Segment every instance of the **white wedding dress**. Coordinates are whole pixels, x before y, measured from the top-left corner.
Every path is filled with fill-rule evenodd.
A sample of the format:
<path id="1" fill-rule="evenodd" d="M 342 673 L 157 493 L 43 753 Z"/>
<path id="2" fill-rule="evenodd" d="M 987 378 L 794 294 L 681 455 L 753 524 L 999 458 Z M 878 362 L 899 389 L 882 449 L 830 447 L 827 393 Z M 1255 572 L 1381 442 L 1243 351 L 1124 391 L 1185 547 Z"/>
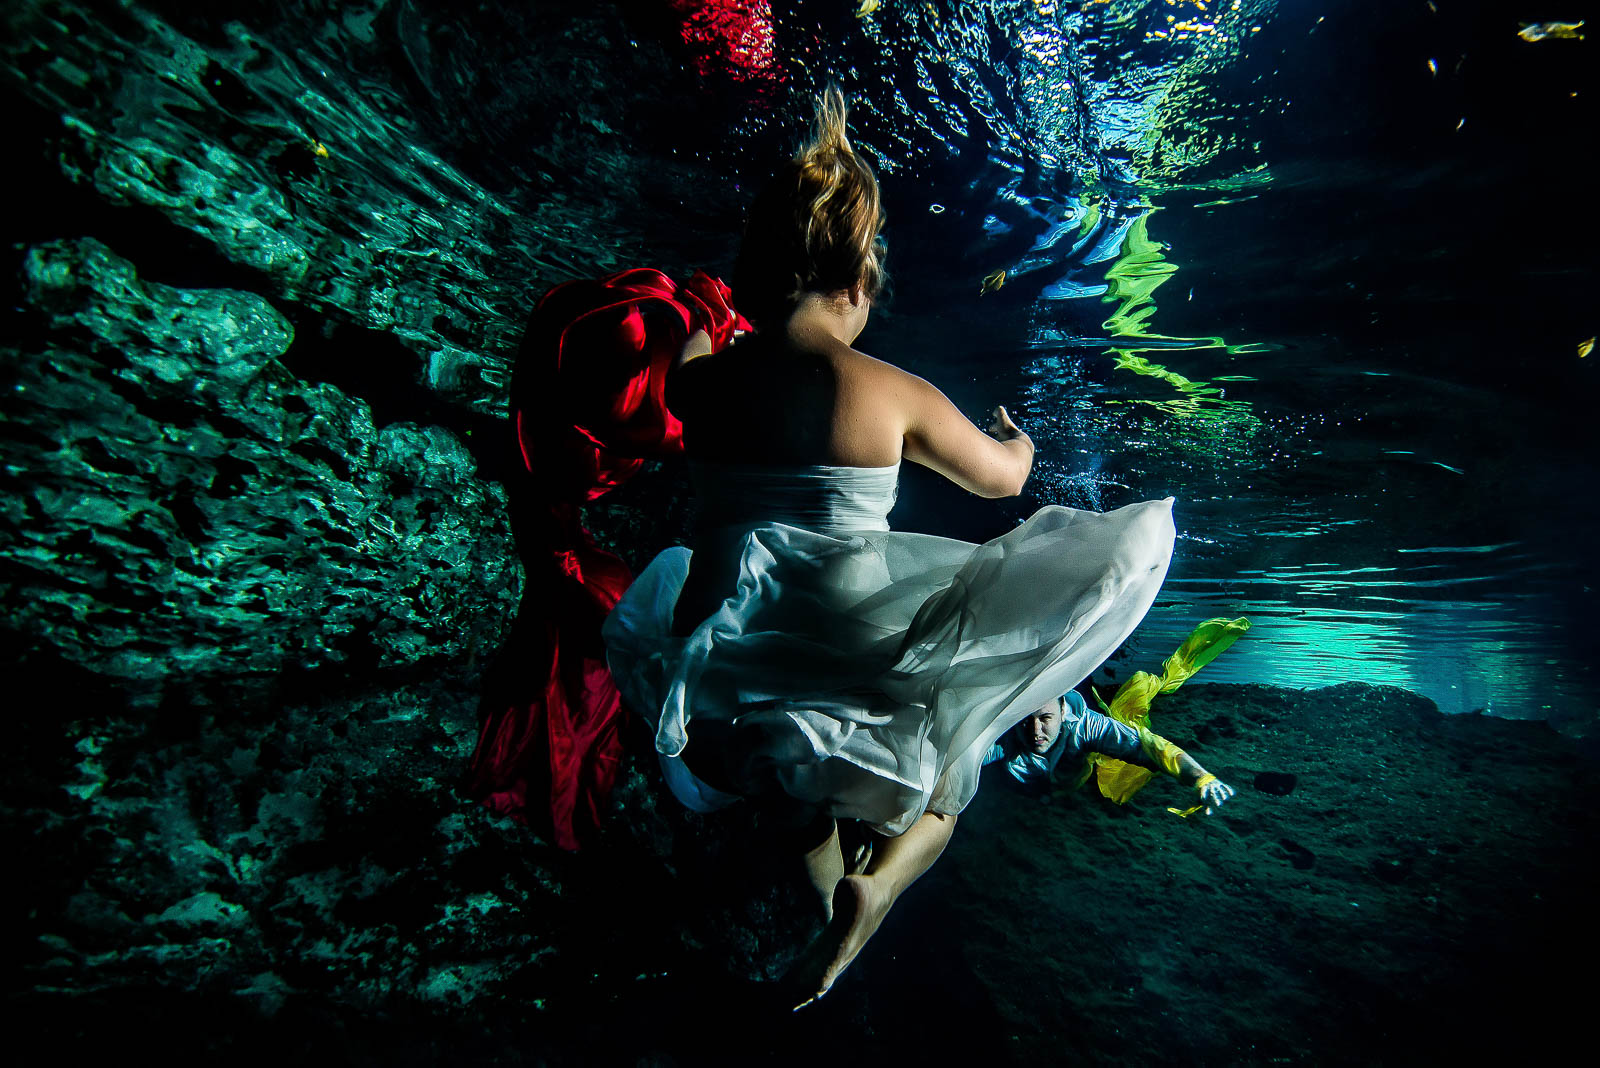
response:
<path id="1" fill-rule="evenodd" d="M 627 591 L 603 627 L 610 667 L 626 703 L 649 722 L 670 788 L 690 808 L 707 811 L 738 799 L 696 778 L 680 758 L 698 723 L 718 720 L 714 754 L 741 795 L 781 791 L 895 836 L 926 812 L 959 813 L 976 791 L 983 759 L 999 736 L 1039 706 L 1076 685 L 1123 642 L 1147 612 L 1165 577 L 1173 546 L 1172 499 L 1135 504 L 1106 513 L 1047 506 L 1010 532 L 983 545 L 888 529 L 886 518 L 897 494 L 899 468 L 763 467 L 690 463 L 700 507 L 694 552 L 737 564 L 737 588 L 687 636 L 673 634 L 674 610 L 689 571 L 691 550 L 679 546 L 660 553 Z"/>

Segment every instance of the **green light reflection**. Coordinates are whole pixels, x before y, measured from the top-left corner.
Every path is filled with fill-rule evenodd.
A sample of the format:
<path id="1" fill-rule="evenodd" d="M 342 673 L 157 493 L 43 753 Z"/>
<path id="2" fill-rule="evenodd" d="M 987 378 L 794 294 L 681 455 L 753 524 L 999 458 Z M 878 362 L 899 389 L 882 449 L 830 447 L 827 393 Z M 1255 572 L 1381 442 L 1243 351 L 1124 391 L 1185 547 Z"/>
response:
<path id="1" fill-rule="evenodd" d="M 1105 351 L 1114 358 L 1116 368 L 1167 383 L 1178 395 L 1165 398 L 1132 397 L 1106 399 L 1107 405 L 1126 404 L 1147 406 L 1185 421 L 1201 438 L 1211 440 L 1220 435 L 1253 436 L 1261 426 L 1247 401 L 1225 398 L 1225 387 L 1181 374 L 1141 354 L 1160 352 L 1219 350 L 1230 354 L 1263 351 L 1261 346 L 1229 346 L 1221 337 L 1182 337 L 1152 332 L 1151 320 L 1157 310 L 1155 292 L 1178 272 L 1179 266 L 1165 259 L 1165 246 L 1149 235 L 1149 219 L 1159 208 L 1145 207 L 1126 232 L 1119 254 L 1105 274 L 1107 289 L 1101 301 L 1117 305 L 1102 326 L 1115 343 Z M 1251 381 L 1250 376 L 1230 375 L 1218 381 Z"/>

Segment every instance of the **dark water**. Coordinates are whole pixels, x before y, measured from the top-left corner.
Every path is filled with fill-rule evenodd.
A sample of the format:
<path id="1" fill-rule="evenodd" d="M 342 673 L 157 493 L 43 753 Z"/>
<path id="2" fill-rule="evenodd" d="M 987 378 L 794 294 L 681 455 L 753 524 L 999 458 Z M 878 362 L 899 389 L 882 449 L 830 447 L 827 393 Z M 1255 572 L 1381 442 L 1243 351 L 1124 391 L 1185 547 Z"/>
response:
<path id="1" fill-rule="evenodd" d="M 1179 551 L 1167 589 L 1138 641 L 1156 657 L 1206 615 L 1249 615 L 1258 629 L 1209 672 L 1212 679 L 1313 686 L 1350 679 L 1408 685 L 1450 710 L 1547 719 L 1583 733 L 1595 717 L 1593 593 L 1583 544 L 1596 516 L 1591 360 L 1576 351 L 1595 331 L 1592 212 L 1582 156 L 1596 128 L 1589 42 L 1519 39 L 1517 13 L 1492 4 L 1268 3 L 886 3 L 859 17 L 848 4 L 663 3 L 617 5 L 251 4 L 224 18 L 170 6 L 14 5 L 8 50 L 13 88 L 37 109 L 27 120 L 76 171 L 79 192 L 137 245 L 140 211 L 159 210 L 220 243 L 230 271 L 270 275 L 301 321 L 358 344 L 369 329 L 401 344 L 322 371 L 398 418 L 419 409 L 495 415 L 524 309 L 545 284 L 635 263 L 728 270 L 745 198 L 794 138 L 807 93 L 835 78 L 853 95 L 857 138 L 878 163 L 889 210 L 894 299 L 861 344 L 940 383 L 973 415 L 1010 403 L 1043 450 L 1023 503 L 986 511 L 913 477 L 897 523 L 981 535 L 1043 502 L 1103 508 L 1168 493 L 1178 498 Z M 262 180 L 254 197 L 229 190 L 229 176 Z M 979 279 L 1003 268 L 1005 286 L 981 297 Z M 195 273 L 192 259 L 173 253 L 172 281 Z"/>
<path id="2" fill-rule="evenodd" d="M 883 179 L 894 292 L 858 346 L 935 381 L 975 418 L 1004 402 L 1041 447 L 1023 499 L 980 503 L 915 470 L 907 472 L 895 525 L 981 540 L 1048 502 L 1100 509 L 1172 494 L 1180 538 L 1169 580 L 1126 663 L 1151 668 L 1202 618 L 1247 615 L 1255 627 L 1200 679 L 1309 688 L 1345 681 L 1401 684 L 1450 711 L 1547 720 L 1570 735 L 1591 733 L 1598 701 L 1591 535 L 1600 516 L 1594 355 L 1579 351 L 1600 329 L 1591 164 L 1596 126 L 1594 40 L 1520 40 L 1524 20 L 1593 20 L 1596 4 L 1139 0 L 831 3 L 708 0 L 462 5 L 423 0 L 141 5 L 20 0 L 5 7 L 4 90 L 13 121 L 14 244 L 92 233 L 156 282 L 266 293 L 295 328 L 289 370 L 366 400 L 378 425 L 404 420 L 450 427 L 493 479 L 510 367 L 528 307 L 550 284 L 638 264 L 729 273 L 745 201 L 794 141 L 811 92 L 836 79 L 853 99 L 853 130 Z M 981 279 L 1004 269 L 1004 285 L 981 294 Z"/>

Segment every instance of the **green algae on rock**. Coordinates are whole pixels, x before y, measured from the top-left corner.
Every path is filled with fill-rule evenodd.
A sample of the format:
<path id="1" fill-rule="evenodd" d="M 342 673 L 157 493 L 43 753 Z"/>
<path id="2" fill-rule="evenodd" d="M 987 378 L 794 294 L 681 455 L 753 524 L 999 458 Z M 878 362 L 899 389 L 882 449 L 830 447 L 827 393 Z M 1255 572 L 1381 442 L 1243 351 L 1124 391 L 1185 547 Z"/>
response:
<path id="1" fill-rule="evenodd" d="M 494 647 L 509 625 L 522 585 L 502 486 L 478 479 L 468 450 L 446 429 L 399 423 L 376 429 L 367 405 L 327 384 L 310 385 L 292 376 L 279 360 L 293 341 L 289 323 L 263 297 L 229 290 L 182 290 L 141 280 L 131 264 L 91 238 L 38 245 L 23 257 L 27 298 L 42 320 L 38 337 L 10 356 L 12 382 L 4 398 L 8 459 L 0 563 L 0 593 L 14 640 L 44 647 L 95 675 L 119 681 L 130 701 L 152 704 L 174 686 L 185 697 L 247 693 L 285 670 L 311 670 L 351 661 L 381 669 L 466 659 L 470 650 Z"/>

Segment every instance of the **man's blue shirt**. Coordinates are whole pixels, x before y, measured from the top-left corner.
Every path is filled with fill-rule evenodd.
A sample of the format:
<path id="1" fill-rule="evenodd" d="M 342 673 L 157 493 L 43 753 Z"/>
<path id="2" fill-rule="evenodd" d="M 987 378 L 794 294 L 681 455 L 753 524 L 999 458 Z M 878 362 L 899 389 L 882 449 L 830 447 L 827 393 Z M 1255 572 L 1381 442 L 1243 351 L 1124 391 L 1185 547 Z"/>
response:
<path id="1" fill-rule="evenodd" d="M 1077 762 L 1092 751 L 1143 766 L 1147 763 L 1137 730 L 1089 708 L 1083 697 L 1075 691 L 1065 693 L 1060 734 L 1044 754 L 1035 753 L 1025 740 L 1021 726 L 1005 733 L 987 754 L 984 764 L 1004 762 L 1007 772 L 1018 783 L 1028 787 L 1048 786 L 1051 774 L 1063 758 L 1070 756 Z"/>

